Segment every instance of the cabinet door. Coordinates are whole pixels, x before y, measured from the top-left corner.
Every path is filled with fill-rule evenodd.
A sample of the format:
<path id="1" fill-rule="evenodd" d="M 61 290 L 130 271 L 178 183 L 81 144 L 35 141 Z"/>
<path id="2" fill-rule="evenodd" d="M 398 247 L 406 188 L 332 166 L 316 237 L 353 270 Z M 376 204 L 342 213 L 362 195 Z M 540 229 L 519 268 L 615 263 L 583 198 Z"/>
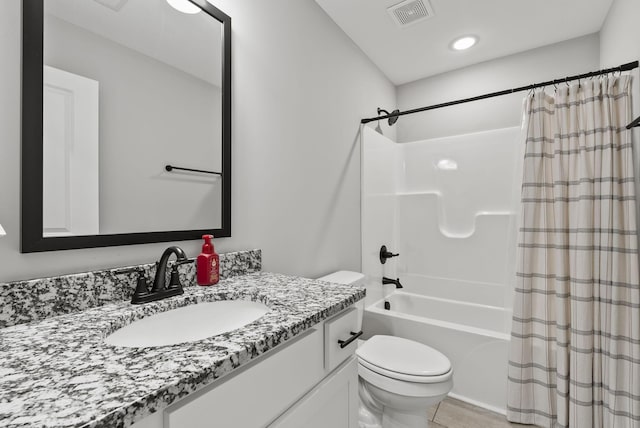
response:
<path id="1" fill-rule="evenodd" d="M 287 409 L 323 378 L 323 330 L 312 328 L 292 340 L 290 344 L 276 349 L 257 360 L 218 380 L 169 407 L 165 411 L 165 428 L 252 428 L 263 427 Z"/>
<path id="2" fill-rule="evenodd" d="M 286 412 L 268 427 L 273 428 L 298 428 L 302 427 L 309 428 L 358 428 L 358 408 L 359 404 L 358 389 L 357 358 L 352 356 L 327 377 Z"/>

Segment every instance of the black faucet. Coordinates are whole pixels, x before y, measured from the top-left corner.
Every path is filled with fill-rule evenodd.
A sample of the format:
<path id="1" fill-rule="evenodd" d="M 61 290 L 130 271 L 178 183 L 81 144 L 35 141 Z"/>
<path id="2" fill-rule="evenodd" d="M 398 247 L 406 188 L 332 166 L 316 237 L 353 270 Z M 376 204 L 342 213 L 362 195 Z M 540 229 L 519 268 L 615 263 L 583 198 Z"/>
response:
<path id="1" fill-rule="evenodd" d="M 179 295 L 185 293 L 180 282 L 177 268 L 181 264 L 190 263 L 182 249 L 176 246 L 172 246 L 165 250 L 156 266 L 156 272 L 152 288 L 149 291 L 146 278 L 143 272 L 140 273 L 136 290 L 132 298 L 131 304 L 140 304 L 158 300 Z M 172 267 L 169 287 L 166 286 L 166 271 L 168 260 L 173 253 L 178 258 Z"/>
<path id="2" fill-rule="evenodd" d="M 403 288 L 398 278 L 394 280 L 386 277 L 383 277 L 382 279 L 382 283 L 383 285 L 390 284 L 395 284 L 396 288 L 396 289 L 401 288 Z"/>

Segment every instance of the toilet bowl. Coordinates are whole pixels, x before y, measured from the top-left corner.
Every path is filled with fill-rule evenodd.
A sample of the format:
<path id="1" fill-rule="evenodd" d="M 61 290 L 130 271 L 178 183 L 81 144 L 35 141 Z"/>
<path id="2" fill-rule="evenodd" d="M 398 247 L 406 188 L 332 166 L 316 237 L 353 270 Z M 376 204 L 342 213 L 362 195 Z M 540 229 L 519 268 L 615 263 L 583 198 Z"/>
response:
<path id="1" fill-rule="evenodd" d="M 428 426 L 427 408 L 441 401 L 453 387 L 451 364 L 445 356 L 434 349 L 423 344 L 406 339 L 392 336 L 377 335 L 372 337 L 355 351 L 358 358 L 358 371 L 360 383 L 361 415 L 361 427 L 372 428 L 423 428 Z M 380 415 L 373 419 L 371 415 Z"/>
<path id="2" fill-rule="evenodd" d="M 358 359 L 359 393 L 360 398 L 359 421 L 360 428 L 423 428 L 428 427 L 427 409 L 441 401 L 451 389 L 453 385 L 451 364 L 447 357 L 429 346 L 403 338 L 383 335 L 376 335 L 361 343 L 355 353 Z M 352 272 L 340 271 L 318 279 L 335 283 L 364 285 L 364 275 Z M 364 305 L 358 307 L 360 321 L 362 321 Z"/>

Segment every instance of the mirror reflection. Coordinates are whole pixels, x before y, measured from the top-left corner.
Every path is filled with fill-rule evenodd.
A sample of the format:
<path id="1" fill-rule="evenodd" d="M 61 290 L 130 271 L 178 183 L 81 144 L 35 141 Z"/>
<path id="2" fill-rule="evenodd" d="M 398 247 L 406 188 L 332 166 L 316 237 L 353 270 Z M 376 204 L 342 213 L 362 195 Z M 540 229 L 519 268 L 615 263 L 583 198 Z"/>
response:
<path id="1" fill-rule="evenodd" d="M 186 13 L 179 11 L 164 0 L 46 0 L 44 4 L 43 197 L 43 237 L 52 237 L 221 228 L 222 196 L 222 168 L 222 24 L 190 3 L 196 9 Z M 203 171 L 166 170 L 166 165 Z"/>

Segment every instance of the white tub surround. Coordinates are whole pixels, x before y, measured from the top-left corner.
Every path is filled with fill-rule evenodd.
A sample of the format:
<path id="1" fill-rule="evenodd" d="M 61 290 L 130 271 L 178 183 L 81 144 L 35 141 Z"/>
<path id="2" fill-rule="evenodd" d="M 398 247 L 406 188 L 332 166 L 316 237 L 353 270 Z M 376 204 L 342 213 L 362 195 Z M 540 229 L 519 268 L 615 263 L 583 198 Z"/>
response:
<path id="1" fill-rule="evenodd" d="M 501 413 L 506 412 L 506 381 L 509 335 L 513 290 L 516 224 L 519 188 L 521 164 L 519 157 L 521 128 L 506 128 L 482 132 L 398 144 L 370 129 L 363 130 L 362 243 L 362 266 L 370 281 L 367 285 L 368 299 L 363 325 L 367 335 L 390 334 L 418 341 L 445 354 L 452 361 L 454 377 L 452 396 Z M 383 243 L 401 255 L 382 265 L 375 255 Z M 382 276 L 400 279 L 404 288 L 398 290 L 380 285 Z M 385 299 L 390 305 L 390 310 L 384 310 Z"/>
<path id="2" fill-rule="evenodd" d="M 3 362 L 0 372 L 0 420 L 5 427 L 62 427 L 66 426 L 127 427 L 149 415 L 154 414 L 187 395 L 246 365 L 267 352 L 310 329 L 315 325 L 345 309 L 365 296 L 362 288 L 270 273 L 253 273 L 220 281 L 216 287 L 185 287 L 184 295 L 142 305 L 132 305 L 128 302 L 112 303 L 79 312 L 52 317 L 41 321 L 11 326 L 0 330 L 0 358 Z M 143 317 L 175 308 L 209 301 L 239 299 L 262 302 L 271 309 L 264 316 L 240 329 L 198 341 L 154 348 L 128 348 L 106 345 L 103 338 L 117 329 Z M 314 329 L 314 335 L 322 343 L 322 330 Z M 322 361 L 322 353 L 317 357 Z"/>

